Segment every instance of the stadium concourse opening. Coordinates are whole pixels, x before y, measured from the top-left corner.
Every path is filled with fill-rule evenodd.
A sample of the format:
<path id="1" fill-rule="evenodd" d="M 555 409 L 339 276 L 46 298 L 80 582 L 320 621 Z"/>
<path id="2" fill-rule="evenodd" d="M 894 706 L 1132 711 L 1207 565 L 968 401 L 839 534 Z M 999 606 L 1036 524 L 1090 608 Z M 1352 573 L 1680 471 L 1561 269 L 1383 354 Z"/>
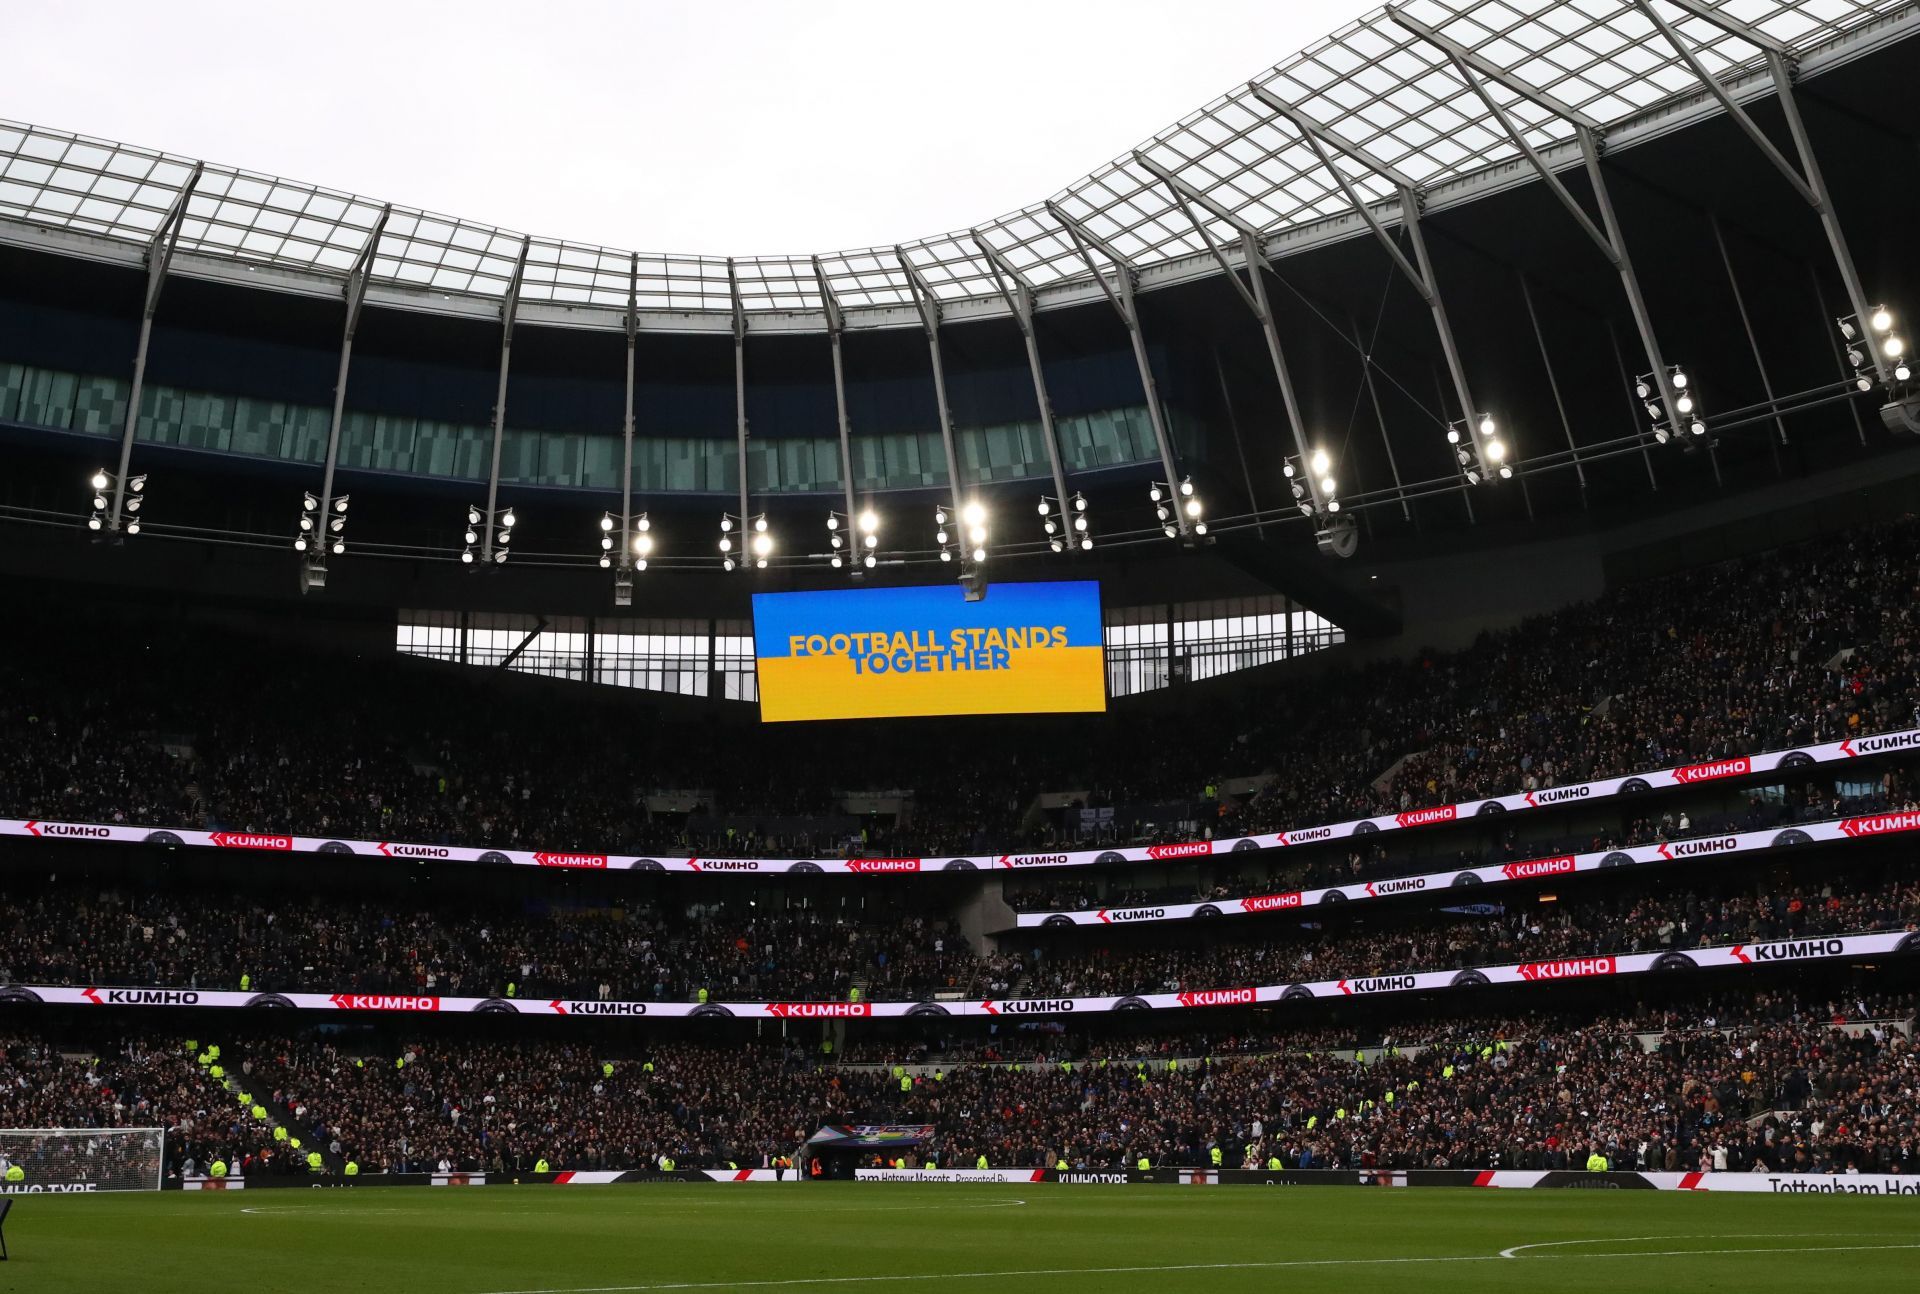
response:
<path id="1" fill-rule="evenodd" d="M 1910 80 L 1920 9 L 1890 0 L 1412 0 L 1360 16 L 1042 202 L 889 248 L 776 257 L 658 256 L 545 237 L 35 124 L 0 134 L 0 1208 L 19 1289 L 194 1291 L 238 1268 L 262 1288 L 492 1294 L 906 1286 L 1215 1291 L 1389 1280 L 1438 1289 L 1904 1288 L 1920 1251 L 1920 868 L 1920 460 L 1913 431 Z"/>

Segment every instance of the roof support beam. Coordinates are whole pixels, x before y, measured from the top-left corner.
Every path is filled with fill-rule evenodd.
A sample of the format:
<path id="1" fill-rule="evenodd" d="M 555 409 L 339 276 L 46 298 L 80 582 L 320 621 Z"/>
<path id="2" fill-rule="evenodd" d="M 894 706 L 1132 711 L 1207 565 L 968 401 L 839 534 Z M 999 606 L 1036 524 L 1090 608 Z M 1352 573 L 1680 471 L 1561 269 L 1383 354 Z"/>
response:
<path id="1" fill-rule="evenodd" d="M 1706 89 L 1714 97 L 1819 218 L 1859 327 L 1866 333 L 1865 321 L 1872 308 L 1864 293 L 1852 253 L 1832 207 L 1830 196 L 1794 96 L 1790 52 L 1786 46 L 1757 30 L 1694 0 L 1670 0 L 1678 7 L 1712 25 L 1761 48 L 1805 176 L 1788 161 L 1742 107 L 1711 74 L 1679 32 L 1646 0 L 1632 0 L 1633 4 L 1650 19 Z M 1884 387 L 1892 383 L 1890 368 L 1879 346 L 1865 336 L 1877 379 Z"/>
<path id="2" fill-rule="evenodd" d="M 147 281 L 127 411 L 120 444 L 109 525 L 113 533 L 121 530 L 131 456 L 139 419 L 145 369 L 149 350 L 152 326 L 188 204 L 202 174 L 202 164 L 197 162 L 164 219 L 150 240 L 146 254 Z"/>
<path id="3" fill-rule="evenodd" d="M 1050 200 L 1044 205 L 1050 216 L 1066 230 L 1083 262 L 1106 294 L 1127 328 L 1168 489 L 1178 498 L 1179 473 L 1139 322 L 1134 293 L 1134 266 L 1104 241 Z M 1191 534 L 1191 524 L 1182 507 L 1171 508 L 1182 538 Z M 1096 248 L 1113 266 L 1112 284 L 1096 264 L 1091 253 Z"/>
<path id="4" fill-rule="evenodd" d="M 1459 444 L 1467 446 L 1482 479 L 1493 479 L 1477 427 L 1485 413 L 1475 404 L 1430 258 L 1420 222 L 1422 200 L 1418 187 L 1410 178 L 1262 86 L 1248 86 L 1255 99 L 1289 120 L 1302 134 L 1325 170 L 1332 176 L 1356 212 L 1362 216 L 1375 237 L 1428 306 L 1440 342 L 1463 419 Z M 1402 223 L 1414 250 L 1415 263 L 1411 264 L 1345 173 L 1336 164 L 1328 149 L 1332 148 L 1397 188 Z"/>
<path id="5" fill-rule="evenodd" d="M 639 331 L 637 302 L 638 256 L 630 253 L 629 296 L 624 322 L 625 333 L 624 396 L 622 431 L 623 459 L 621 486 L 621 513 L 618 570 L 625 573 L 632 569 L 633 549 L 632 512 L 632 474 L 637 336 Z"/>
<path id="6" fill-rule="evenodd" d="M 1328 498 L 1320 486 L 1321 474 L 1311 470 L 1313 449 L 1279 337 L 1276 323 L 1266 292 L 1263 271 L 1273 268 L 1265 255 L 1258 230 L 1138 150 L 1134 154 L 1135 161 L 1163 182 L 1205 243 L 1223 273 L 1249 307 L 1262 330 L 1296 450 L 1300 474 L 1309 493 L 1315 521 L 1326 516 Z M 1248 282 L 1243 284 L 1210 230 L 1194 213 L 1196 204 L 1234 229 L 1240 237 Z"/>
<path id="7" fill-rule="evenodd" d="M 965 499 L 945 381 L 939 334 L 941 315 L 940 305 L 929 284 L 907 258 L 902 247 L 896 246 L 895 255 L 908 281 L 928 342 L 943 446 L 948 470 L 951 506 L 957 515 L 970 500 Z M 952 518 L 957 529 L 960 524 L 960 516 Z M 970 554 L 973 548 L 970 543 L 962 550 Z"/>
<path id="8" fill-rule="evenodd" d="M 348 273 L 344 288 L 346 312 L 325 456 L 316 535 L 308 560 L 308 566 L 324 568 L 327 548 L 326 533 L 327 520 L 332 514 L 332 503 L 339 444 L 343 429 L 344 409 L 352 348 L 374 259 L 391 211 L 390 204 L 383 207 Z"/>
<path id="9" fill-rule="evenodd" d="M 1619 275 L 1650 369 L 1650 382 L 1675 434 L 1684 434 L 1675 402 L 1679 393 L 1675 389 L 1613 207 L 1600 161 L 1597 123 L 1548 94 L 1530 86 L 1482 57 L 1389 5 L 1386 12 L 1396 23 L 1448 55 L 1459 75 L 1488 108 L 1506 134 L 1608 258 Z M 1572 125 L 1601 217 L 1601 227 L 1597 229 L 1487 87 L 1486 81 L 1496 81 L 1514 93 L 1562 117 Z"/>
<path id="10" fill-rule="evenodd" d="M 1068 507 L 1066 478 L 1034 325 L 1034 293 L 1031 285 L 976 229 L 970 232 L 974 242 L 991 268 L 997 288 L 1008 305 L 1022 334 L 1057 500 L 1063 511 Z"/>
<path id="11" fill-rule="evenodd" d="M 482 569 L 489 569 L 494 559 L 496 512 L 510 364 L 510 354 L 519 297 L 531 241 L 530 237 L 523 240 L 501 308 L 503 328 L 494 417 L 482 556 Z"/>
<path id="12" fill-rule="evenodd" d="M 845 512 L 847 520 L 847 544 L 864 542 L 855 523 L 854 479 L 851 460 L 850 423 L 846 399 L 842 347 L 844 313 L 825 273 L 820 258 L 816 255 L 811 260 L 821 298 L 830 345 Z M 849 549 L 849 565 L 854 578 L 863 578 L 864 570 L 861 561 L 863 554 L 855 549 Z"/>
<path id="13" fill-rule="evenodd" d="M 734 377 L 736 414 L 738 513 L 740 551 L 737 561 L 743 565 L 750 560 L 748 468 L 747 446 L 748 426 L 745 389 L 744 348 L 747 326 L 739 288 L 735 260 L 729 256 L 727 263 L 734 351 Z"/>

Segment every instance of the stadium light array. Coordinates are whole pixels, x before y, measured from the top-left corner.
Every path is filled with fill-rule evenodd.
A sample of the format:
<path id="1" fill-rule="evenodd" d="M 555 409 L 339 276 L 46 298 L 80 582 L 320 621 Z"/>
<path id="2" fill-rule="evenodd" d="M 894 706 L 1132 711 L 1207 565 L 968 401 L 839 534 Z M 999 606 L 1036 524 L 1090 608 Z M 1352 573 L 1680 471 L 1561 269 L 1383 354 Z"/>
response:
<path id="1" fill-rule="evenodd" d="M 1148 494 L 1149 501 L 1154 507 L 1156 518 L 1167 538 L 1177 538 L 1180 534 L 1178 514 L 1183 514 L 1191 524 L 1195 534 L 1205 536 L 1209 531 L 1204 518 L 1204 505 L 1192 479 L 1189 475 L 1181 479 L 1177 487 L 1156 481 L 1150 482 Z"/>
<path id="2" fill-rule="evenodd" d="M 466 525 L 463 535 L 462 564 L 472 565 L 481 560 L 485 551 L 484 542 L 487 532 L 492 530 L 495 546 L 492 551 L 492 561 L 497 565 L 504 564 L 508 558 L 513 529 L 517 522 L 517 518 L 511 506 L 503 506 L 491 512 L 470 504 L 466 512 Z M 482 545 L 480 555 L 475 552 L 475 545 Z"/>
<path id="3" fill-rule="evenodd" d="M 1050 496 L 1042 496 L 1038 506 L 1038 511 L 1050 551 L 1058 554 L 1073 548 L 1083 551 L 1091 551 L 1094 546 L 1088 509 L 1088 502 L 1083 494 L 1076 492 L 1064 506 Z"/>
<path id="4" fill-rule="evenodd" d="M 1652 373 L 1637 375 L 1633 391 L 1650 418 L 1656 442 L 1663 445 L 1675 442 L 1691 445 L 1696 438 L 1706 438 L 1708 430 L 1697 389 L 1687 372 L 1679 365 L 1669 365 L 1665 390 L 1671 392 L 1671 412 L 1669 416 L 1667 399 Z"/>
<path id="5" fill-rule="evenodd" d="M 877 550 L 879 543 L 880 517 L 870 508 L 861 512 L 858 517 L 850 517 L 830 510 L 826 524 L 829 534 L 829 565 L 836 570 L 845 567 L 872 569 L 877 566 Z"/>
<path id="6" fill-rule="evenodd" d="M 1508 461 L 1508 449 L 1498 430 L 1498 425 L 1491 415 L 1483 412 L 1475 416 L 1450 423 L 1446 431 L 1447 442 L 1452 448 L 1461 473 L 1470 486 L 1492 479 L 1506 480 L 1513 476 L 1513 467 Z"/>
<path id="7" fill-rule="evenodd" d="M 350 497 L 343 495 L 331 500 L 331 517 L 321 517 L 322 502 L 310 492 L 304 492 L 293 545 L 295 552 L 303 554 L 314 553 L 316 560 L 322 551 L 337 556 L 345 553 L 344 533 Z"/>
<path id="8" fill-rule="evenodd" d="M 1298 455 L 1283 458 L 1282 467 L 1283 477 L 1287 480 L 1292 499 L 1303 516 L 1312 517 L 1322 507 L 1326 513 L 1339 513 L 1341 505 L 1338 500 L 1338 481 L 1332 471 L 1332 459 L 1324 448 L 1316 448 L 1306 455 L 1306 463 L 1300 463 Z M 1319 495 L 1317 501 L 1309 487 L 1308 481 L 1318 485 Z"/>
<path id="9" fill-rule="evenodd" d="M 1905 341 L 1895 327 L 1896 318 L 1883 304 L 1869 311 L 1864 328 L 1858 315 L 1845 316 L 1837 320 L 1857 388 L 1864 393 L 1875 386 L 1875 350 L 1884 359 L 1894 381 L 1903 383 L 1912 379 L 1913 372 Z"/>
<path id="10" fill-rule="evenodd" d="M 138 535 L 142 526 L 138 516 L 144 500 L 144 490 L 147 478 L 144 474 L 127 478 L 125 494 L 118 517 L 110 516 L 112 492 L 116 479 L 115 475 L 100 467 L 88 479 L 87 483 L 92 493 L 86 524 L 89 531 L 96 533 L 111 529 L 130 535 Z"/>

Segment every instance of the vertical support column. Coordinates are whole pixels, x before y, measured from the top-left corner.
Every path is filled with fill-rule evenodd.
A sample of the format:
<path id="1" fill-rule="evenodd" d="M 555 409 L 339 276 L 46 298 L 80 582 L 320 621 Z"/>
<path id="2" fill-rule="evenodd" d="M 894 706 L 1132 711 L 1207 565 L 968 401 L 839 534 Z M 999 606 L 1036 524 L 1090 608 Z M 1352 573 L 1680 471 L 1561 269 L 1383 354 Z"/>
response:
<path id="1" fill-rule="evenodd" d="M 632 483 L 633 443 L 635 428 L 635 379 L 638 324 L 637 311 L 637 253 L 630 255 L 629 297 L 625 320 L 624 400 L 622 434 L 621 514 L 618 569 L 625 572 L 631 569 L 633 556 L 632 513 Z"/>
<path id="2" fill-rule="evenodd" d="M 1370 353 L 1365 345 L 1357 321 L 1350 316 L 1350 325 L 1353 331 L 1355 347 L 1362 357 L 1364 378 L 1399 502 L 1403 512 L 1403 519 L 1418 526 L 1411 509 L 1388 432 L 1374 377 Z"/>
<path id="3" fill-rule="evenodd" d="M 346 315 L 324 462 L 317 535 L 313 556 L 314 564 L 323 564 L 326 550 L 325 529 L 330 514 L 339 445 L 343 430 L 344 406 L 353 344 L 374 259 L 391 210 L 390 206 L 384 206 L 350 272 L 345 285 Z"/>
<path id="4" fill-rule="evenodd" d="M 137 429 L 152 326 L 188 203 L 202 174 L 203 164 L 197 163 L 149 244 L 146 256 L 147 281 L 132 380 L 113 484 L 114 489 L 109 525 L 114 532 L 120 531 L 132 450 Z"/>
<path id="5" fill-rule="evenodd" d="M 939 334 L 941 313 L 938 301 L 919 272 L 907 259 L 902 248 L 896 246 L 895 255 L 909 282 L 928 342 L 942 440 L 947 463 L 952 504 L 957 509 L 966 507 L 945 381 Z M 960 519 L 955 517 L 956 526 Z"/>
<path id="6" fill-rule="evenodd" d="M 1748 314 L 1739 282 L 1733 268 L 1725 241 L 1721 224 L 1716 213 L 1709 212 L 1709 221 L 1749 347 L 1769 405 L 1777 407 L 1775 393 Z M 1774 420 L 1778 437 L 1777 443 L 1770 443 L 1777 474 L 1782 470 L 1777 446 L 1789 443 L 1783 419 L 1776 411 Z"/>
<path id="7" fill-rule="evenodd" d="M 744 342 L 746 334 L 746 322 L 739 291 L 735 262 L 730 256 L 727 261 L 734 345 L 734 375 L 736 414 L 738 494 L 738 514 L 741 531 L 741 562 L 750 561 L 751 555 L 747 547 L 750 542 L 747 442 L 748 428 L 745 393 L 744 360 Z"/>
<path id="8" fill-rule="evenodd" d="M 1839 370 L 1844 378 L 1850 379 L 1853 375 L 1845 356 L 1839 333 L 1831 324 L 1833 315 L 1817 270 L 1810 262 L 1807 267 L 1823 324 L 1823 330 L 1827 336 Z M 1846 404 L 1854 420 L 1859 441 L 1863 447 L 1868 443 L 1865 424 L 1855 401 L 1847 399 Z"/>
<path id="9" fill-rule="evenodd" d="M 1606 322 L 1607 332 L 1622 384 L 1622 392 L 1629 407 L 1631 434 L 1639 440 L 1640 448 L 1651 488 L 1656 492 L 1659 488 L 1651 456 L 1641 432 L 1642 411 L 1633 391 L 1633 380 L 1628 370 L 1617 332 L 1610 318 Z"/>
<path id="10" fill-rule="evenodd" d="M 1168 489 L 1177 490 L 1180 478 L 1138 317 L 1134 292 L 1134 268 L 1113 247 L 1081 225 L 1051 201 L 1046 202 L 1047 211 L 1068 233 L 1085 264 L 1116 310 L 1128 332 Z M 1090 248 L 1097 248 L 1114 267 L 1113 283 L 1095 266 Z M 1191 522 L 1182 507 L 1170 508 L 1182 538 L 1191 535 Z"/>
<path id="11" fill-rule="evenodd" d="M 493 558 L 497 501 L 510 364 L 510 353 L 519 293 L 530 244 L 528 237 L 523 242 L 502 308 L 503 329 L 494 418 L 482 557 L 484 569 L 489 569 Z"/>
<path id="12" fill-rule="evenodd" d="M 1214 346 L 1212 352 L 1217 378 L 1230 432 L 1234 441 L 1237 457 L 1241 467 L 1257 534 L 1264 538 L 1264 522 L 1241 435 L 1236 413 L 1218 347 Z"/>
<path id="13" fill-rule="evenodd" d="M 845 511 L 848 527 L 848 544 L 855 545 L 863 542 L 855 522 L 855 500 L 850 441 L 850 423 L 845 394 L 842 341 L 844 314 L 827 278 L 819 257 L 814 255 L 812 263 L 822 301 L 830 344 Z M 856 548 L 850 550 L 850 569 L 857 579 L 863 570 L 860 564 L 861 552 Z"/>
<path id="14" fill-rule="evenodd" d="M 1537 313 L 1527 275 L 1521 271 L 1518 276 L 1524 300 L 1543 364 L 1572 459 L 1582 496 L 1583 508 L 1587 505 L 1587 479 L 1573 432 Z"/>
<path id="15" fill-rule="evenodd" d="M 1012 311 L 1023 338 L 1057 500 L 1063 510 L 1068 506 L 1066 478 L 1049 394 L 1047 389 L 1035 331 L 1033 294 L 1031 286 L 984 238 L 977 229 L 971 235 L 993 270 L 997 286 Z"/>

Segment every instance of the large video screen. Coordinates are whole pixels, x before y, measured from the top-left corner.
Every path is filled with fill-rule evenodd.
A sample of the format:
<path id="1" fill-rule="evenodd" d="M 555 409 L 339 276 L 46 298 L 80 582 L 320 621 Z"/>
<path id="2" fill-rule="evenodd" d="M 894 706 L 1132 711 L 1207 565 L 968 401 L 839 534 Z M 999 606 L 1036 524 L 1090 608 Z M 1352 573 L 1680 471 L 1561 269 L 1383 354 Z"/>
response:
<path id="1" fill-rule="evenodd" d="M 1104 711 L 1106 701 L 1099 587 L 1096 581 L 992 584 L 980 601 L 967 601 L 959 584 L 754 595 L 754 632 L 761 714 L 763 722 L 965 714 Z"/>

